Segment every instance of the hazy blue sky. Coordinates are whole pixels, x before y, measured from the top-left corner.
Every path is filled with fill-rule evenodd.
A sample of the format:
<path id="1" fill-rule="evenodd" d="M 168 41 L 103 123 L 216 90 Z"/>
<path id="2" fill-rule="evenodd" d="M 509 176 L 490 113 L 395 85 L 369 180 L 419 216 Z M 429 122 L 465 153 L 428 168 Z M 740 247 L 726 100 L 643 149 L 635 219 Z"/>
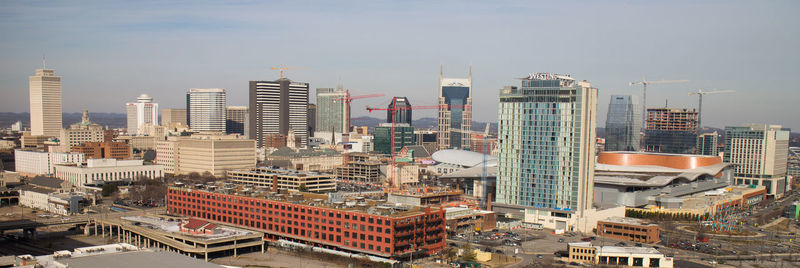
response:
<path id="1" fill-rule="evenodd" d="M 573 2 L 551 1 L 318 1 L 231 1 L 223 3 L 196 1 L 163 3 L 159 1 L 64 1 L 0 1 L 0 112 L 28 111 L 28 78 L 41 64 L 41 55 L 47 53 L 47 66 L 63 77 L 64 111 L 124 112 L 123 103 L 133 101 L 140 93 L 149 93 L 162 108 L 184 107 L 186 89 L 219 87 L 228 89 L 228 105 L 247 105 L 248 80 L 276 80 L 279 73 L 268 68 L 282 64 L 306 68 L 287 72 L 290 79 L 311 83 L 311 87 L 334 87 L 340 78 L 353 94 L 384 92 L 386 98 L 358 101 L 353 108 L 355 115 L 365 115 L 364 105 L 386 105 L 392 95 L 407 96 L 413 105 L 435 105 L 440 62 L 444 64 L 445 76 L 466 77 L 469 63 L 473 66 L 475 121 L 496 121 L 498 89 L 506 85 L 519 85 L 519 78 L 530 72 L 555 72 L 590 81 L 599 91 L 599 125 L 603 127 L 610 94 L 641 94 L 641 88 L 628 86 L 629 80 L 688 79 L 691 83 L 653 86 L 648 91 L 648 106 L 663 106 L 668 98 L 670 107 L 695 108 L 697 99 L 686 94 L 698 88 L 736 90 L 736 94 L 707 96 L 705 103 L 704 125 L 718 126 L 747 123 L 777 123 L 800 130 L 797 106 L 800 101 L 797 78 L 799 72 L 800 25 L 798 1 L 581 1 Z M 434 116 L 433 112 L 414 111 L 415 117 Z"/>

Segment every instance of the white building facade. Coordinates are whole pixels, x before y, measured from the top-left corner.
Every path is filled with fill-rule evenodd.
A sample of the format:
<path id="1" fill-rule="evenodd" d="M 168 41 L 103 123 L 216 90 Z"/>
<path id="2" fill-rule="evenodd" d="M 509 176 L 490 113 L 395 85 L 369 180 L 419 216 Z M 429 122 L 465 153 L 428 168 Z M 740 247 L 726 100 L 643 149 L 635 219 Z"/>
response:
<path id="1" fill-rule="evenodd" d="M 192 88 L 187 94 L 187 106 L 186 108 L 189 128 L 196 131 L 213 132 L 225 132 L 227 115 L 226 110 L 226 90 L 219 88 L 203 89 Z"/>
<path id="2" fill-rule="evenodd" d="M 127 121 L 127 130 L 130 135 L 145 135 L 139 131 L 143 125 L 148 124 L 155 125 L 155 126 L 159 125 L 158 120 L 158 104 L 153 102 L 153 98 L 146 94 L 142 94 L 137 98 L 137 102 L 133 103 L 126 103 Z"/>
<path id="3" fill-rule="evenodd" d="M 29 77 L 30 112 L 31 132 L 31 136 L 58 136 L 62 127 L 62 97 L 61 76 L 54 76 L 54 70 L 50 69 L 37 69 L 35 75 Z"/>
<path id="4" fill-rule="evenodd" d="M 46 175 L 54 173 L 54 165 L 68 163 L 79 163 L 84 161 L 84 154 L 76 152 L 48 152 L 23 150 L 17 149 L 15 152 L 15 159 L 16 171 L 26 176 Z"/>
<path id="5" fill-rule="evenodd" d="M 125 180 L 137 180 L 141 178 L 155 179 L 164 176 L 164 167 L 161 165 L 154 165 L 144 164 L 142 160 L 127 160 L 105 159 L 88 159 L 86 165 L 55 165 L 55 176 L 70 183 L 74 186 L 81 187 L 85 184 L 97 181 L 104 181 L 102 182 Z"/>

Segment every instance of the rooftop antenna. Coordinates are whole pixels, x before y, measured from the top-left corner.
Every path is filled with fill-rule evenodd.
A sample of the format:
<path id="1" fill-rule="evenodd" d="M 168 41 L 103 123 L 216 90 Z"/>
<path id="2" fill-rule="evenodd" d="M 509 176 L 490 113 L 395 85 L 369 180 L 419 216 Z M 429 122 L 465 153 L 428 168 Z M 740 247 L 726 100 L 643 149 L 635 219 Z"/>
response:
<path id="1" fill-rule="evenodd" d="M 43 65 L 43 69 L 46 69 L 46 58 L 44 53 L 43 52 L 42 61 Z"/>
<path id="2" fill-rule="evenodd" d="M 343 85 L 341 76 L 339 76 L 337 87 L 337 90 L 341 90 L 343 89 Z"/>
<path id="3" fill-rule="evenodd" d="M 668 99 L 665 99 L 665 108 L 668 108 Z"/>

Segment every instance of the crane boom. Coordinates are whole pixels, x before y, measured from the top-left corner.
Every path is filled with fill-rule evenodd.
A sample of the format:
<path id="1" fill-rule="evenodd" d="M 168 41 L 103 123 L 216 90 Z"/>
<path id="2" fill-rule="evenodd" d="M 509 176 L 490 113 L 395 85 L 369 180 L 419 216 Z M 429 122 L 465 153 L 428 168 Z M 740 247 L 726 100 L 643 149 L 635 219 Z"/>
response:
<path id="1" fill-rule="evenodd" d="M 641 109 L 642 117 L 642 127 L 641 131 L 643 132 L 646 127 L 646 113 L 647 115 L 646 109 L 647 105 L 646 102 L 647 101 L 646 94 L 647 84 L 662 84 L 677 83 L 681 83 L 690 82 L 687 80 L 666 80 L 648 81 L 644 76 L 641 81 L 634 81 L 629 83 L 629 86 L 638 85 L 642 85 L 642 111 Z"/>
<path id="2" fill-rule="evenodd" d="M 701 89 L 697 89 L 697 92 L 689 92 L 688 94 L 689 96 L 693 95 L 697 95 L 698 97 L 698 115 L 697 130 L 699 135 L 699 132 L 702 127 L 701 123 L 702 121 L 702 117 L 703 95 L 712 94 L 718 94 L 733 93 L 736 91 L 732 90 L 722 90 L 704 91 Z"/>

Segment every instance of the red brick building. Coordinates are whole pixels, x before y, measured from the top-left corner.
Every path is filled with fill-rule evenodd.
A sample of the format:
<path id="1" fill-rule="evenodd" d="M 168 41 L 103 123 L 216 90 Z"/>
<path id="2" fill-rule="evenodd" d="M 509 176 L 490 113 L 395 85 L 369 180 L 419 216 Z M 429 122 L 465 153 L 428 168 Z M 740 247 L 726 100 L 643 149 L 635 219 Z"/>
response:
<path id="1" fill-rule="evenodd" d="M 80 145 L 72 147 L 72 151 L 84 153 L 86 159 L 113 158 L 119 160 L 127 159 L 131 157 L 131 147 L 127 144 L 123 142 L 85 142 Z"/>
<path id="2" fill-rule="evenodd" d="M 445 247 L 445 210 L 438 207 L 412 207 L 404 208 L 365 200 L 328 202 L 328 195 L 303 193 L 247 192 L 240 187 L 236 189 L 216 190 L 215 186 L 205 186 L 205 189 L 196 188 L 172 187 L 168 188 L 168 212 L 172 213 L 258 229 L 266 233 L 265 239 L 276 241 L 281 239 L 345 252 L 364 253 L 387 258 L 400 259 L 408 258 L 413 251 L 415 257 L 437 253 Z"/>
<path id="3" fill-rule="evenodd" d="M 598 221 L 596 230 L 598 235 L 603 237 L 607 237 L 620 240 L 624 240 L 636 242 L 651 243 L 656 243 L 660 241 L 660 227 L 656 224 L 648 224 L 638 219 L 630 218 L 625 218 L 614 217 L 604 220 Z"/>

